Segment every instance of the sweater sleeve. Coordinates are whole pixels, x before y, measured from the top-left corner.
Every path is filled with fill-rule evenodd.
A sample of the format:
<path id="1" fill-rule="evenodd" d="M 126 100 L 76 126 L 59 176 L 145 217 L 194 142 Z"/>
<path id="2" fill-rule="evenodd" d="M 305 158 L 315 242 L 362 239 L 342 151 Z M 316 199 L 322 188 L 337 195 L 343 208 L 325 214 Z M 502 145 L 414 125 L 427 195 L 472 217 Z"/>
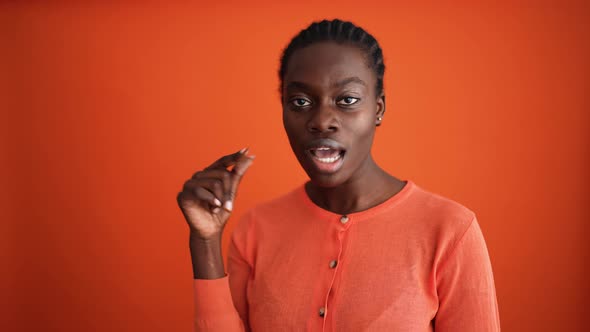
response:
<path id="1" fill-rule="evenodd" d="M 227 273 L 225 277 L 211 280 L 201 279 L 194 279 L 194 332 L 227 332 L 250 331 L 248 324 L 248 304 L 246 296 L 247 284 L 252 270 L 251 266 L 244 257 L 243 252 L 248 231 L 248 221 L 245 216 L 238 224 L 232 235 L 228 253 Z"/>
<path id="2" fill-rule="evenodd" d="M 500 324 L 497 300 L 491 264 L 484 238 L 476 218 L 474 217 L 464 234 L 459 240 L 448 258 L 441 267 L 436 277 L 439 300 L 439 308 L 435 318 L 435 332 L 463 331 L 494 332 L 500 331 Z"/>
<path id="3" fill-rule="evenodd" d="M 228 275 L 222 278 L 209 280 L 203 279 L 194 279 L 194 331 L 198 332 L 205 331 L 210 332 L 225 331 L 229 332 L 238 331 L 245 331 L 243 323 L 240 318 L 233 305 L 228 280 Z"/>

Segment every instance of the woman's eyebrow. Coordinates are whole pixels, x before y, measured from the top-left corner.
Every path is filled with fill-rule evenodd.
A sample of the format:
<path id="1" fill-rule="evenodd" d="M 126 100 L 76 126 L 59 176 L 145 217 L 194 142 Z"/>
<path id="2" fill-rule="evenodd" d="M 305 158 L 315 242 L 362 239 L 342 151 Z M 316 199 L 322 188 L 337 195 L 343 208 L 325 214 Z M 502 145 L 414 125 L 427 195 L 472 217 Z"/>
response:
<path id="1" fill-rule="evenodd" d="M 332 87 L 341 87 L 351 83 L 355 83 L 360 84 L 364 86 L 367 86 L 365 82 L 361 79 L 359 77 L 353 76 L 354 77 L 349 77 L 336 82 L 332 84 Z"/>
<path id="2" fill-rule="evenodd" d="M 354 76 L 353 77 L 349 77 L 333 83 L 331 85 L 332 88 L 336 88 L 344 86 L 351 83 L 356 83 L 362 85 L 366 87 L 367 85 L 363 80 L 358 77 Z M 294 81 L 287 83 L 286 89 L 288 90 L 295 89 L 301 89 L 305 90 L 311 88 L 311 86 L 302 82 Z"/>
<path id="3" fill-rule="evenodd" d="M 289 82 L 286 87 L 287 90 L 291 90 L 293 89 L 297 90 L 298 89 L 306 90 L 310 88 L 307 84 L 301 82 L 293 81 L 294 82 Z"/>

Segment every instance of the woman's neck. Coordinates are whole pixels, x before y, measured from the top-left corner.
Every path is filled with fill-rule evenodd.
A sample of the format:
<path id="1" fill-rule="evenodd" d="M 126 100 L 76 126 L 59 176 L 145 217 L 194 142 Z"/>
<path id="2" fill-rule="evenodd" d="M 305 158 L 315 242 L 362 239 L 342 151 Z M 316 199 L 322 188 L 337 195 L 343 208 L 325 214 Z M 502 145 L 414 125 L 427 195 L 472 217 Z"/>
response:
<path id="1" fill-rule="evenodd" d="M 385 201 L 397 193 L 404 187 L 405 183 L 386 172 L 377 165 L 370 159 L 368 165 L 361 172 L 362 176 L 353 177 L 348 181 L 335 187 L 320 187 L 309 181 L 305 186 L 308 196 L 315 204 L 324 209 L 339 214 L 348 214 L 365 210 L 375 206 Z"/>

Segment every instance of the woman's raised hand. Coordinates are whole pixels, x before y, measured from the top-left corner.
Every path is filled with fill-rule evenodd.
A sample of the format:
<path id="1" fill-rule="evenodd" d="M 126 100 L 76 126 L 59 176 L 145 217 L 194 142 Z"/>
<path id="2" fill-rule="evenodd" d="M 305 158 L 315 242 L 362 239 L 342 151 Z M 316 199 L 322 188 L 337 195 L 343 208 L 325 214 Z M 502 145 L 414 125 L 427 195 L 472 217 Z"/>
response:
<path id="1" fill-rule="evenodd" d="M 242 177 L 254 160 L 254 156 L 247 156 L 248 149 L 245 148 L 235 153 L 221 158 L 203 170 L 197 172 L 188 180 L 184 183 L 183 190 L 177 194 L 177 202 L 190 228 L 191 235 L 204 240 L 208 240 L 220 236 L 233 208 L 233 204 L 238 186 Z"/>

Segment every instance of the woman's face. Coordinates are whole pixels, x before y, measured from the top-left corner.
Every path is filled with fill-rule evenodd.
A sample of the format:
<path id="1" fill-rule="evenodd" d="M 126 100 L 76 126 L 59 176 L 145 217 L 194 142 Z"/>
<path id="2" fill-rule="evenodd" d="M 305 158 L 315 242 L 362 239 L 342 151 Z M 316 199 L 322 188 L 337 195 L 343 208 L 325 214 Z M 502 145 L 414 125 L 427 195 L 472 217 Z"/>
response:
<path id="1" fill-rule="evenodd" d="M 369 169 L 373 162 L 370 155 L 376 125 L 380 122 L 377 118 L 384 113 L 384 102 L 382 97 L 375 94 L 376 75 L 368 65 L 367 59 L 363 51 L 353 46 L 338 44 L 331 42 L 320 42 L 298 50 L 293 53 L 287 64 L 287 70 L 283 79 L 283 123 L 294 153 L 313 183 L 323 187 L 333 187 L 350 181 L 362 179 L 363 172 Z"/>

